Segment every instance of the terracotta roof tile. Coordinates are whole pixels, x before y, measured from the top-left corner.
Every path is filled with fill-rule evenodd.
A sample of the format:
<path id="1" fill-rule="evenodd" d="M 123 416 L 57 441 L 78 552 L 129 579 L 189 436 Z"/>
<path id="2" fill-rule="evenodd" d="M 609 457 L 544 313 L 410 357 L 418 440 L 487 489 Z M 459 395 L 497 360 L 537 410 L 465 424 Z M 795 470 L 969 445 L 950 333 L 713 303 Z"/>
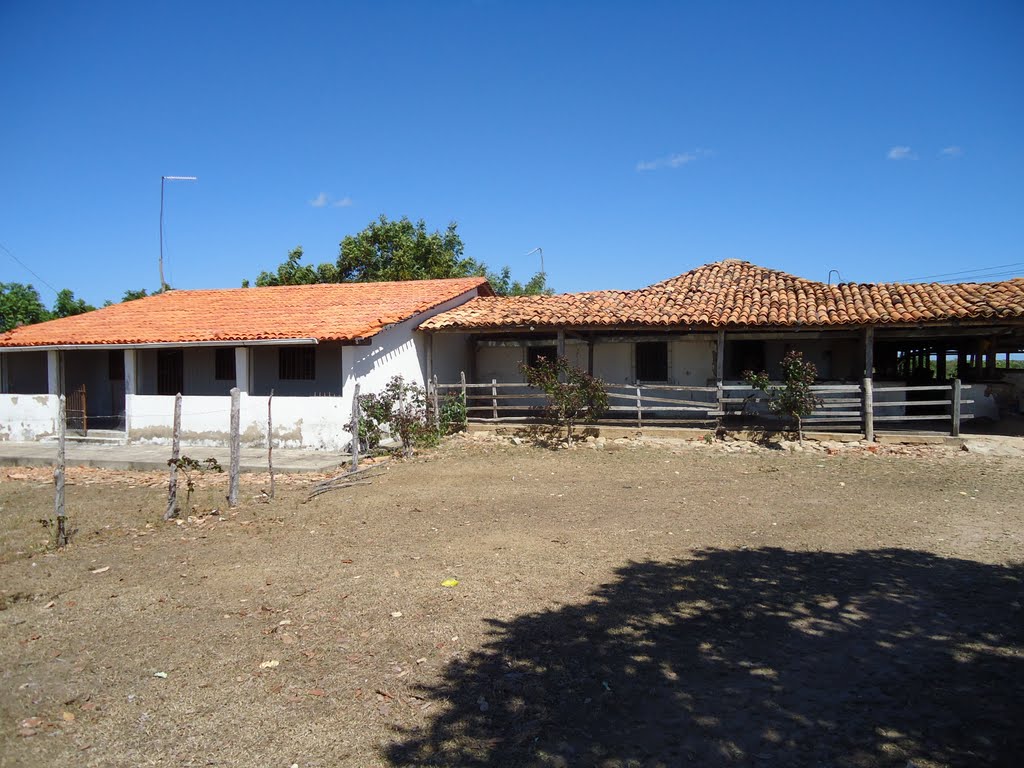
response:
<path id="1" fill-rule="evenodd" d="M 544 327 L 647 327 L 670 326 L 742 327 L 773 326 L 825 326 L 923 322 L 991 318 L 1024 318 L 1024 277 L 997 283 L 928 284 L 840 284 L 831 286 L 737 260 L 728 260 L 705 265 L 649 287 L 631 291 L 604 291 L 528 297 L 481 297 L 427 320 L 420 327 L 427 330 Z"/>
<path id="2" fill-rule="evenodd" d="M 319 341 L 345 341 L 372 335 L 387 327 L 470 291 L 492 292 L 483 277 L 466 278 L 378 283 L 349 283 L 211 290 L 178 290 L 119 304 L 76 316 L 16 328 L 0 336 L 0 347 L 62 345 L 175 343 L 313 338 Z"/>

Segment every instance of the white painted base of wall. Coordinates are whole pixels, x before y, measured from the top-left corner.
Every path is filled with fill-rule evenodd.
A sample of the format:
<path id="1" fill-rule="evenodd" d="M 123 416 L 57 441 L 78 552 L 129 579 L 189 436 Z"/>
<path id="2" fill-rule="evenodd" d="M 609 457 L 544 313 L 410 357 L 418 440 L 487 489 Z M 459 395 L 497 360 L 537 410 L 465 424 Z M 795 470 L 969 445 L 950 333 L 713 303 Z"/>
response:
<path id="1" fill-rule="evenodd" d="M 350 418 L 351 408 L 344 405 L 350 401 L 341 397 L 293 397 L 275 396 L 272 402 L 275 446 L 280 447 L 340 451 L 347 451 L 352 437 L 345 427 Z M 183 396 L 182 401 L 182 445 L 212 446 L 227 445 L 230 435 L 230 396 Z M 127 438 L 131 443 L 170 444 L 172 437 L 174 396 L 130 395 L 126 399 Z M 242 394 L 240 421 L 241 442 L 244 446 L 257 447 L 267 445 L 267 397 Z"/>
<path id="2" fill-rule="evenodd" d="M 56 434 L 59 397 L 48 395 L 3 394 L 0 398 L 0 441 L 22 442 L 39 440 Z"/>

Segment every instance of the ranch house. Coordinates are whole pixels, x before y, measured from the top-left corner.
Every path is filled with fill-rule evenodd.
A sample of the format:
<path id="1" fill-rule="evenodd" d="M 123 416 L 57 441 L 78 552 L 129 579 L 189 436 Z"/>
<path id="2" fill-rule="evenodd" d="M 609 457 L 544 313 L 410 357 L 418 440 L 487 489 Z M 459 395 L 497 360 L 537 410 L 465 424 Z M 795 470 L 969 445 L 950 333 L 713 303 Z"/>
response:
<path id="1" fill-rule="evenodd" d="M 387 283 L 356 283 L 212 290 L 176 290 L 79 315 L 14 329 L 0 336 L 0 440 L 41 440 L 56 434 L 59 395 L 66 395 L 68 428 L 80 434 L 130 442 L 170 442 L 175 394 L 182 393 L 182 441 L 186 444 L 219 444 L 228 441 L 231 388 L 240 389 L 242 442 L 264 444 L 268 396 L 273 392 L 275 439 L 282 446 L 345 450 L 352 438 L 345 427 L 352 413 L 352 392 L 358 383 L 362 392 L 379 391 L 394 374 L 423 385 L 432 362 L 419 325 L 433 315 L 492 292 L 484 277 Z M 455 374 L 443 365 L 438 368 L 442 375 L 456 375 L 464 359 L 454 356 Z"/>

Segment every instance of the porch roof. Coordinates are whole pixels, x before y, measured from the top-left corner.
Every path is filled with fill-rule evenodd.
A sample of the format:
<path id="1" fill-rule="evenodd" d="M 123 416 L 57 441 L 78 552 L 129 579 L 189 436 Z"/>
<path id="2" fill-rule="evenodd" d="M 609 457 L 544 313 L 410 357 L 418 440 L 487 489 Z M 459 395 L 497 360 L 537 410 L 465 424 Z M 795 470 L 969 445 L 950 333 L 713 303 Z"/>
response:
<path id="1" fill-rule="evenodd" d="M 428 319 L 419 327 L 425 330 L 460 330 L 546 328 L 651 328 L 664 327 L 749 328 L 822 327 L 934 323 L 1015 318 L 1024 320 L 1024 277 L 1001 282 L 948 284 L 843 283 L 832 286 L 738 260 L 727 260 L 709 264 L 645 288 L 629 291 L 601 291 L 525 297 L 480 297 Z"/>
<path id="2" fill-rule="evenodd" d="M 129 346 L 156 344 L 198 344 L 284 340 L 350 341 L 374 335 L 386 327 L 405 320 L 469 292 L 492 293 L 484 277 L 464 278 L 374 283 L 347 283 L 209 290 L 176 290 L 111 306 L 80 315 L 19 327 L 0 335 L 0 348 L 106 345 Z"/>

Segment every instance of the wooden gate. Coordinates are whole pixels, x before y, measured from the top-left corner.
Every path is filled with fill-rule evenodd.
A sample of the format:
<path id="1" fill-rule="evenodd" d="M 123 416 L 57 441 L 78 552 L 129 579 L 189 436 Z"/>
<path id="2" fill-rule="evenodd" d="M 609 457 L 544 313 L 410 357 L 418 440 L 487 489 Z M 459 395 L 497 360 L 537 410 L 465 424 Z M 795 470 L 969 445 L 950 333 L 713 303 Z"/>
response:
<path id="1" fill-rule="evenodd" d="M 85 384 L 82 384 L 79 388 L 69 393 L 66 399 L 66 425 L 68 429 L 78 431 L 84 436 L 87 432 L 87 396 Z"/>

